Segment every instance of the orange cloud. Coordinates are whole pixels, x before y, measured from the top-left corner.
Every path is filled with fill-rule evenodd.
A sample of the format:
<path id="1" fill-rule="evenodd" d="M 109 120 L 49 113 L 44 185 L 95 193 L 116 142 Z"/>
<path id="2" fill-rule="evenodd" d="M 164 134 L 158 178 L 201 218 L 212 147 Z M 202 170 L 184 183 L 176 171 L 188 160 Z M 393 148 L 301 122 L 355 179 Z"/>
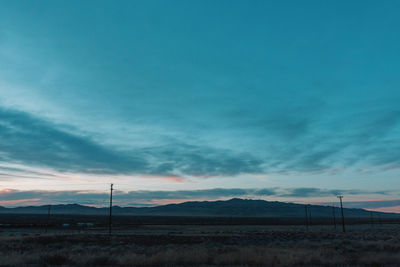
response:
<path id="1" fill-rule="evenodd" d="M 4 190 L 0 190 L 0 195 L 11 194 L 9 193 L 15 192 L 15 190 L 9 189 L 2 189 Z"/>
<path id="2" fill-rule="evenodd" d="M 163 179 L 179 183 L 183 183 L 187 181 L 184 178 L 176 176 L 165 176 L 163 177 L 159 177 L 159 179 Z"/>
<path id="3" fill-rule="evenodd" d="M 12 204 L 10 205 L 15 204 L 23 203 L 27 202 L 28 203 L 33 202 L 37 202 L 41 200 L 40 198 L 35 198 L 31 199 L 27 199 L 11 200 L 4 200 L 0 201 L 0 204 L 5 204 L 7 205 Z"/>
<path id="4" fill-rule="evenodd" d="M 189 181 L 184 178 L 179 176 L 166 176 L 148 175 L 138 175 L 140 176 L 135 176 L 138 177 L 143 178 L 158 179 L 165 180 L 178 183 L 186 183 Z"/>

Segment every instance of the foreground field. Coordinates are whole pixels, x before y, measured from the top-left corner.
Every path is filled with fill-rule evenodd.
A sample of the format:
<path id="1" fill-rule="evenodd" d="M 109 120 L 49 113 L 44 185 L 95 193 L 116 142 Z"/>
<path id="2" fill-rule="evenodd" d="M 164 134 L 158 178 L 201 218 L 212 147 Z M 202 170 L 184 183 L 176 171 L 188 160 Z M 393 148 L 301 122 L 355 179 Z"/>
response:
<path id="1" fill-rule="evenodd" d="M 196 265 L 200 266 L 235 265 L 281 265 L 286 266 L 301 265 L 305 266 L 314 265 L 400 265 L 400 225 L 382 225 L 373 227 L 369 226 L 352 226 L 346 234 L 333 230 L 315 226 L 308 232 L 298 227 L 227 226 L 198 226 L 184 227 L 161 226 L 141 227 L 126 233 L 116 231 L 111 237 L 103 233 L 97 232 L 79 232 L 40 233 L 26 232 L 22 229 L 10 231 L 12 229 L 2 230 L 0 237 L 0 249 L 1 265 L 37 266 L 56 265 L 76 265 L 97 266 L 101 265 L 116 266 L 155 266 Z"/>

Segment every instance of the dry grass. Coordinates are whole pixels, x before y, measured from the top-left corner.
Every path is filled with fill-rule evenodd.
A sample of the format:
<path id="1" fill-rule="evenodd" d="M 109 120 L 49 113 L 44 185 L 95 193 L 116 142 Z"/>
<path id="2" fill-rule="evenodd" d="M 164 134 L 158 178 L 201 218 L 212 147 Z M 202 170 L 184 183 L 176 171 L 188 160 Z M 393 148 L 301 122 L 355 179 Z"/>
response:
<path id="1" fill-rule="evenodd" d="M 345 235 L 337 233 L 289 231 L 254 232 L 235 236 L 197 235 L 181 234 L 183 235 L 128 235 L 114 236 L 110 239 L 103 235 L 79 235 L 75 234 L 61 235 L 0 236 L 0 265 L 19 266 L 167 266 L 259 266 L 263 265 L 276 266 L 355 266 L 400 266 L 400 227 L 395 227 L 386 231 L 363 231 L 349 233 Z"/>
<path id="2" fill-rule="evenodd" d="M 182 248 L 178 247 L 165 249 L 159 248 L 152 253 L 138 253 L 134 251 L 127 251 L 116 253 L 108 253 L 99 247 L 97 251 L 90 251 L 74 253 L 66 249 L 50 252 L 43 252 L 37 251 L 33 253 L 27 253 L 25 252 L 2 255 L 3 259 L 2 263 L 6 265 L 57 265 L 102 266 L 115 266 L 119 265 L 126 266 L 199 266 L 204 265 L 219 266 L 223 265 L 228 266 L 271 265 L 282 265 L 286 266 L 295 265 L 317 265 L 326 264 L 337 265 L 346 263 L 346 259 L 337 254 L 335 257 L 329 257 L 324 252 L 314 251 L 309 249 L 295 250 L 291 251 L 287 249 L 272 249 L 268 247 L 225 247 L 226 252 L 219 252 L 218 249 L 209 249 L 204 246 L 194 246 L 192 247 Z"/>

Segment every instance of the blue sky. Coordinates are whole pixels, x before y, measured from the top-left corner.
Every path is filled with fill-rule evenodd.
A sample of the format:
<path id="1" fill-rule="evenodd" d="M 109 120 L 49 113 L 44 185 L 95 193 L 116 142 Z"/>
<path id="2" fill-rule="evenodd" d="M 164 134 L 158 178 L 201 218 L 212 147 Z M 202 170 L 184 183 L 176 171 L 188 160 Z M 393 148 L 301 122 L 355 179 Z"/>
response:
<path id="1" fill-rule="evenodd" d="M 121 201 L 121 205 L 141 205 L 174 202 L 190 199 L 222 199 L 235 196 L 301 202 L 336 201 L 335 194 L 344 192 L 349 201 L 397 200 L 399 192 L 400 156 L 400 78 L 398 71 L 400 36 L 398 32 L 400 22 L 398 1 L 220 1 L 4 1 L 0 3 L 0 178 L 0 200 L 5 204 L 54 201 L 79 202 L 101 205 L 92 194 L 106 193 L 107 183 L 114 182 L 121 195 L 152 192 L 134 201 Z M 25 194 L 36 197 L 20 198 Z"/>

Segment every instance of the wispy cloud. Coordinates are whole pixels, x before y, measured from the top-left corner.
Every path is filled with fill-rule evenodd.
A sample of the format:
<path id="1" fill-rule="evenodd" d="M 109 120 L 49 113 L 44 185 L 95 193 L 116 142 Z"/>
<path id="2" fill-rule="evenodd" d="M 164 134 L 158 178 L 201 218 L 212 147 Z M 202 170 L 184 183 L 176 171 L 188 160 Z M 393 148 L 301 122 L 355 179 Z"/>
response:
<path id="1" fill-rule="evenodd" d="M 92 172 L 100 172 L 104 173 L 111 172 L 126 172 L 130 169 L 135 169 L 142 172 L 147 166 L 145 161 L 132 155 L 123 156 L 119 153 L 98 144 L 87 137 L 70 133 L 51 123 L 32 116 L 24 112 L 0 108 L 0 136 L 2 140 L 0 144 L 0 148 L 3 153 L 0 157 L 0 160 L 4 162 L 16 162 L 31 165 L 44 166 L 63 171 Z"/>
<path id="2" fill-rule="evenodd" d="M 382 139 L 392 129 L 398 125 L 398 112 L 389 113 L 362 127 L 356 134 L 308 138 L 307 135 L 292 133 L 299 137 L 285 145 L 280 142 L 277 148 L 272 145 L 270 153 L 260 153 L 256 151 L 240 152 L 222 148 L 217 148 L 205 145 L 193 145 L 177 139 L 168 139 L 164 145 L 140 147 L 128 147 L 122 150 L 118 147 L 103 144 L 90 136 L 70 127 L 56 124 L 21 111 L 0 108 L 0 136 L 2 140 L 0 144 L 0 161 L 17 163 L 48 168 L 63 172 L 110 174 L 144 174 L 174 177 L 195 176 L 199 177 L 216 176 L 231 176 L 241 174 L 250 174 L 280 172 L 305 172 L 328 171 L 334 166 L 347 166 L 359 161 L 369 162 L 374 166 L 381 166 L 387 169 L 388 165 L 397 166 L 400 149 L 396 149 L 397 139 Z M 296 125 L 306 123 L 304 120 L 296 118 L 276 126 L 277 122 L 267 124 L 269 129 L 276 127 L 279 132 L 282 127 L 289 131 L 297 129 Z M 299 126 L 302 130 L 298 130 L 304 134 L 304 128 L 310 126 Z M 287 124 L 293 125 L 288 129 Z M 3 174 L 7 173 L 3 167 Z M 369 143 L 374 140 L 373 144 Z"/>
<path id="3" fill-rule="evenodd" d="M 237 154 L 226 149 L 217 149 L 204 146 L 195 146 L 176 141 L 164 146 L 131 149 L 130 151 L 122 151 L 112 147 L 104 145 L 93 140 L 90 136 L 86 136 L 50 122 L 33 116 L 25 112 L 0 108 L 0 137 L 2 141 L 0 145 L 1 152 L 0 161 L 19 163 L 50 168 L 63 172 L 73 172 L 111 174 L 154 174 L 174 177 L 179 174 L 196 176 L 223 175 L 234 175 L 242 173 L 257 173 L 262 172 L 262 161 L 246 153 Z"/>
<path id="4" fill-rule="evenodd" d="M 400 199 L 375 199 L 377 200 L 359 201 L 350 201 L 346 202 L 346 205 L 351 207 L 358 208 L 366 208 L 371 209 L 380 208 L 384 208 L 395 207 L 400 206 Z"/>
<path id="5" fill-rule="evenodd" d="M 284 197 L 317 197 L 334 196 L 346 194 L 347 195 L 354 195 L 373 194 L 377 194 L 384 195 L 389 194 L 389 191 L 369 191 L 353 189 L 354 190 L 344 189 L 331 189 L 309 188 L 294 188 L 289 190 L 287 191 L 289 192 L 281 194 Z"/>
<path id="6" fill-rule="evenodd" d="M 269 199 L 269 197 L 284 197 L 288 199 L 319 197 L 335 196 L 339 194 L 354 195 L 367 195 L 372 194 L 386 196 L 390 192 L 378 191 L 346 190 L 329 190 L 314 188 L 266 188 L 260 189 L 220 188 L 213 189 L 193 190 L 157 191 L 142 190 L 125 192 L 121 191 L 115 191 L 115 203 L 124 206 L 132 206 L 155 205 L 169 203 L 174 203 L 195 200 L 213 200 L 235 198 L 254 198 Z M 46 191 L 38 190 L 24 191 L 8 189 L 0 191 L 0 203 L 11 205 L 13 204 L 26 205 L 33 202 L 33 204 L 63 203 L 75 203 L 91 205 L 104 205 L 107 203 L 109 196 L 107 192 L 87 191 Z M 373 207 L 366 205 L 370 202 L 359 202 L 360 207 Z M 357 202 L 348 202 L 355 207 Z M 380 202 L 381 206 L 375 207 L 383 207 L 386 203 Z M 397 204 L 390 201 L 386 204 Z"/>
<path id="7" fill-rule="evenodd" d="M 381 4 L 349 4 L 341 16 L 335 15 L 343 10 L 336 2 L 298 1 L 291 5 L 275 1 L 261 1 L 250 5 L 245 1 L 181 1 L 174 3 L 159 1 L 124 1 L 118 5 L 105 1 L 94 5 L 89 1 L 0 1 L 0 67 L 0 188 L 34 189 L 101 188 L 105 182 L 124 182 L 127 189 L 189 189 L 163 199 L 152 193 L 155 200 L 167 202 L 173 199 L 190 199 L 194 189 L 232 186 L 236 188 L 260 188 L 276 186 L 282 189 L 266 189 L 265 193 L 292 199 L 315 196 L 326 197 L 341 192 L 345 194 L 379 194 L 386 197 L 385 190 L 397 190 L 400 170 L 400 97 L 398 67 L 400 39 L 393 33 L 399 28 L 398 3 L 387 1 Z M 221 197 L 259 195 L 260 191 L 233 192 L 201 191 L 197 197 Z M 66 199 L 99 202 L 91 195 L 71 193 Z M 38 196 L 22 197 L 35 200 Z M 256 176 L 269 177 L 261 181 Z M 281 188 L 296 187 L 292 190 Z"/>

